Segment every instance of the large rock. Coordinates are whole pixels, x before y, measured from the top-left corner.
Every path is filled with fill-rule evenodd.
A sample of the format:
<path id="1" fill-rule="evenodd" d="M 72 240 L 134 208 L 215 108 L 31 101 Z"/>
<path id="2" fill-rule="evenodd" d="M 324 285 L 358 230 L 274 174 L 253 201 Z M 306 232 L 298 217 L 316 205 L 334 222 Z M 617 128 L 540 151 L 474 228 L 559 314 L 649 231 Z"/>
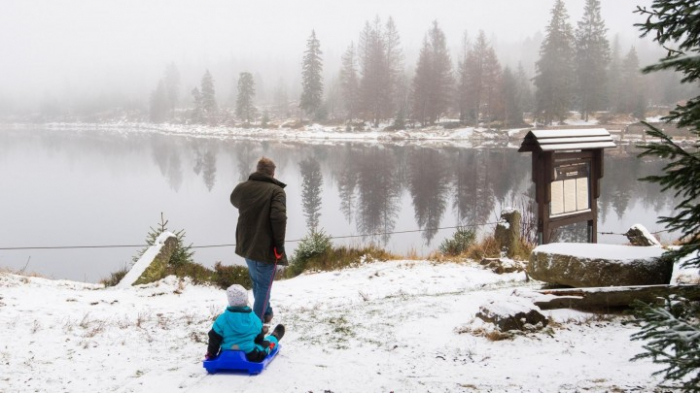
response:
<path id="1" fill-rule="evenodd" d="M 661 246 L 660 242 L 641 224 L 635 224 L 624 234 L 629 240 L 632 245 L 637 246 Z"/>
<path id="2" fill-rule="evenodd" d="M 532 330 L 546 326 L 548 321 L 546 317 L 541 313 L 539 308 L 530 301 L 519 297 L 513 296 L 506 301 L 502 300 L 490 302 L 481 306 L 475 316 L 485 321 L 492 323 L 498 327 L 501 331 L 516 330 Z"/>
<path id="3" fill-rule="evenodd" d="M 501 218 L 496 227 L 494 237 L 507 257 L 511 258 L 520 253 L 520 237 L 521 215 L 517 210 L 507 210 L 501 213 Z"/>
<path id="4" fill-rule="evenodd" d="M 177 246 L 177 239 L 176 235 L 170 232 L 162 232 L 156 239 L 153 245 L 148 248 L 117 285 L 116 288 L 127 288 L 133 285 L 144 284 L 156 281 L 163 278 L 168 267 L 168 263 Z"/>
<path id="5" fill-rule="evenodd" d="M 669 284 L 673 271 L 673 262 L 665 258 L 660 258 L 664 251 L 661 247 L 637 247 L 617 245 L 582 243 L 555 243 L 539 246 L 532 251 L 527 272 L 534 279 L 549 283 L 574 287 L 595 287 L 641 285 Z"/>

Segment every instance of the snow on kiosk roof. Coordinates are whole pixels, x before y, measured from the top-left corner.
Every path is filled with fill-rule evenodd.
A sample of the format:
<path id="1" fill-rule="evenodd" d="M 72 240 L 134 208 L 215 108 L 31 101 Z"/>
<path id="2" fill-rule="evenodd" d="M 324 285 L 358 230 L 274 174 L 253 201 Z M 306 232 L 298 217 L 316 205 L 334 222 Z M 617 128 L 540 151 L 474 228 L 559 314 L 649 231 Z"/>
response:
<path id="1" fill-rule="evenodd" d="M 519 152 L 545 151 L 599 149 L 615 147 L 615 145 L 610 134 L 606 129 L 581 129 L 559 130 L 532 130 L 526 135 L 520 148 Z"/>

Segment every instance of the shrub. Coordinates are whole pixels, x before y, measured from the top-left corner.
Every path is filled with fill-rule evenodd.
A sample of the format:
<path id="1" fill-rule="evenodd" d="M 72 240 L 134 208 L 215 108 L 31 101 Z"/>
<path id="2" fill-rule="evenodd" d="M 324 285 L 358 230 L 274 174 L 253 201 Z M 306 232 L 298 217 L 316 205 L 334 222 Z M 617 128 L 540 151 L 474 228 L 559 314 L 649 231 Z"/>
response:
<path id="1" fill-rule="evenodd" d="M 472 245 L 466 252 L 467 257 L 471 259 L 477 260 L 481 260 L 484 258 L 493 258 L 500 257 L 501 253 L 501 248 L 499 243 L 494 236 L 488 236 L 481 241 Z"/>
<path id="2" fill-rule="evenodd" d="M 248 289 L 252 288 L 252 283 L 250 279 L 247 267 L 243 266 L 223 266 L 220 262 L 216 262 L 211 280 L 212 283 L 221 288 L 225 289 L 234 284 L 239 284 Z"/>
<path id="3" fill-rule="evenodd" d="M 172 274 L 180 278 L 190 277 L 195 284 L 211 283 L 214 272 L 200 264 L 193 262 L 183 262 L 176 265 L 170 265 L 165 276 Z"/>
<path id="4" fill-rule="evenodd" d="M 322 255 L 331 250 L 332 245 L 330 240 L 330 236 L 326 235 L 323 230 L 313 230 L 301 240 L 293 256 L 290 261 L 290 265 L 288 269 L 289 273 L 292 277 L 302 273 L 307 267 L 307 265 L 311 259 Z"/>
<path id="5" fill-rule="evenodd" d="M 456 256 L 461 254 L 467 250 L 475 241 L 476 235 L 473 230 L 459 227 L 451 239 L 445 239 L 439 248 L 442 253 L 449 256 Z"/>

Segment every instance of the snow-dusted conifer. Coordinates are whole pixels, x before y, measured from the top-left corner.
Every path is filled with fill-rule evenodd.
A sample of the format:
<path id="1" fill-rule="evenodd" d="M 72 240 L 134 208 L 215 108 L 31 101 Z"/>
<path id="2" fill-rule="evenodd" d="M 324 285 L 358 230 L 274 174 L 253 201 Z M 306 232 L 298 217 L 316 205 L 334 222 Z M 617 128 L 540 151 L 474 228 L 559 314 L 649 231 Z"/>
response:
<path id="1" fill-rule="evenodd" d="M 342 66 L 340 74 L 340 80 L 342 97 L 348 120 L 351 121 L 356 117 L 360 104 L 359 78 L 357 69 L 355 48 L 352 42 L 342 57 Z"/>
<path id="2" fill-rule="evenodd" d="M 574 71 L 574 38 L 573 29 L 568 20 L 568 15 L 563 0 L 557 0 L 552 10 L 552 17 L 546 29 L 547 33 L 540 49 L 540 58 L 536 64 L 537 73 L 535 77 L 536 93 L 536 102 L 538 115 L 546 124 L 550 124 L 555 119 L 563 122 L 566 118 L 571 107 L 572 101 L 575 76 Z"/>
<path id="3" fill-rule="evenodd" d="M 651 358 L 654 362 L 664 364 L 665 368 L 659 372 L 665 379 L 678 382 L 685 392 L 700 392 L 700 307 L 697 302 L 682 301 L 675 303 L 668 302 L 666 309 L 649 306 L 643 307 L 641 311 L 642 330 L 632 338 L 644 341 L 645 352 L 635 358 Z M 663 191 L 672 191 L 680 201 L 675 207 L 673 216 L 661 217 L 659 222 L 665 224 L 668 229 L 681 232 L 681 246 L 663 255 L 677 262 L 684 257 L 684 267 L 700 268 L 700 151 L 697 146 L 685 149 L 676 143 L 660 129 L 645 123 L 649 129 L 646 134 L 662 142 L 646 145 L 641 156 L 655 156 L 668 160 L 663 174 L 651 176 L 642 179 L 660 184 Z M 671 69 L 684 74 L 683 83 L 697 83 L 700 79 L 700 63 L 697 58 L 700 47 L 700 33 L 697 28 L 700 24 L 700 15 L 696 1 L 682 0 L 655 0 L 650 9 L 640 8 L 637 12 L 648 17 L 646 22 L 638 25 L 644 36 L 651 33 L 656 41 L 669 50 L 667 56 L 658 63 L 645 68 L 643 72 L 648 72 Z M 700 95 L 677 107 L 664 120 L 677 122 L 679 127 L 688 127 L 696 137 L 700 137 Z M 670 43 L 675 49 L 668 49 Z"/>
<path id="4" fill-rule="evenodd" d="M 509 127 L 520 126 L 523 122 L 523 112 L 521 106 L 521 95 L 519 82 L 516 77 L 512 72 L 508 66 L 503 70 L 502 85 L 503 108 L 504 114 L 504 126 Z"/>
<path id="5" fill-rule="evenodd" d="M 450 105 L 453 84 L 452 67 L 449 53 L 447 49 L 445 35 L 438 25 L 437 21 L 433 21 L 433 26 L 426 35 L 419 57 L 413 84 L 413 107 L 414 117 L 424 125 L 433 124 L 447 111 Z"/>
<path id="6" fill-rule="evenodd" d="M 237 117 L 243 120 L 248 124 L 251 122 L 255 114 L 255 107 L 253 102 L 255 95 L 255 83 L 252 74 L 248 72 L 241 72 L 238 81 L 237 86 L 236 115 Z"/>
<path id="7" fill-rule="evenodd" d="M 175 117 L 175 111 L 179 100 L 180 88 L 180 75 L 178 70 L 174 63 L 170 63 L 166 68 L 164 80 L 168 106 L 171 113 L 170 114 L 171 119 Z"/>
<path id="8" fill-rule="evenodd" d="M 302 90 L 299 107 L 306 112 L 307 115 L 315 118 L 322 105 L 323 93 L 323 88 L 322 73 L 323 65 L 321 55 L 320 43 L 316 36 L 315 31 L 312 30 L 311 35 L 307 41 L 307 47 L 304 56 L 302 66 Z"/>
<path id="9" fill-rule="evenodd" d="M 201 81 L 201 94 L 203 114 L 210 123 L 215 121 L 217 110 L 216 96 L 215 91 L 213 78 L 207 69 Z"/>
<path id="10" fill-rule="evenodd" d="M 606 71 L 610 58 L 609 44 L 606 35 L 607 29 L 601 15 L 600 0 L 586 0 L 583 18 L 579 22 L 575 33 L 576 39 L 576 47 L 577 101 L 583 119 L 587 121 L 591 112 L 604 109 L 606 102 Z"/>
<path id="11" fill-rule="evenodd" d="M 164 81 L 161 79 L 158 84 L 156 89 L 152 93 L 150 99 L 150 118 L 151 122 L 158 123 L 165 121 L 168 115 L 169 108 L 166 89 Z"/>

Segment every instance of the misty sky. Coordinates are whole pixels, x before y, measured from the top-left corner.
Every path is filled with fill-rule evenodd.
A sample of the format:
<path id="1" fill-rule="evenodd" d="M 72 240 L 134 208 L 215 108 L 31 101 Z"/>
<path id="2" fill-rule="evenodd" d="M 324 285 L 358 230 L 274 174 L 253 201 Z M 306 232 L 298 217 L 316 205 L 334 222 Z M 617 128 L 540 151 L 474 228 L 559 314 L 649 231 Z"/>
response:
<path id="1" fill-rule="evenodd" d="M 271 84 L 277 81 L 270 74 L 278 73 L 292 82 L 292 78 L 281 74 L 298 69 L 309 33 L 314 29 L 320 41 L 326 64 L 335 65 L 351 41 L 356 41 L 365 22 L 378 16 L 384 21 L 391 15 L 399 31 L 408 69 L 412 68 L 415 54 L 433 20 L 437 20 L 445 33 L 454 61 L 464 30 L 474 37 L 482 28 L 489 38 L 496 38 L 495 47 L 501 50 L 539 32 L 544 32 L 554 0 L 356 0 L 348 1 L 326 0 L 251 0 L 247 1 L 173 0 L 0 0 L 0 47 L 3 51 L 0 66 L 0 98 L 52 94 L 68 89 L 73 92 L 119 88 L 139 92 L 152 90 L 169 62 L 174 61 L 183 73 L 183 88 L 196 82 L 206 68 L 219 69 L 233 58 L 243 67 L 262 69 Z M 649 5 L 652 0 L 602 0 L 602 11 L 611 35 L 618 33 L 625 42 L 634 43 L 638 34 L 632 24 L 642 19 L 632 12 L 637 4 Z M 584 0 L 565 0 L 571 23 L 575 25 L 583 11 Z M 212 71 L 215 79 L 231 78 Z"/>

